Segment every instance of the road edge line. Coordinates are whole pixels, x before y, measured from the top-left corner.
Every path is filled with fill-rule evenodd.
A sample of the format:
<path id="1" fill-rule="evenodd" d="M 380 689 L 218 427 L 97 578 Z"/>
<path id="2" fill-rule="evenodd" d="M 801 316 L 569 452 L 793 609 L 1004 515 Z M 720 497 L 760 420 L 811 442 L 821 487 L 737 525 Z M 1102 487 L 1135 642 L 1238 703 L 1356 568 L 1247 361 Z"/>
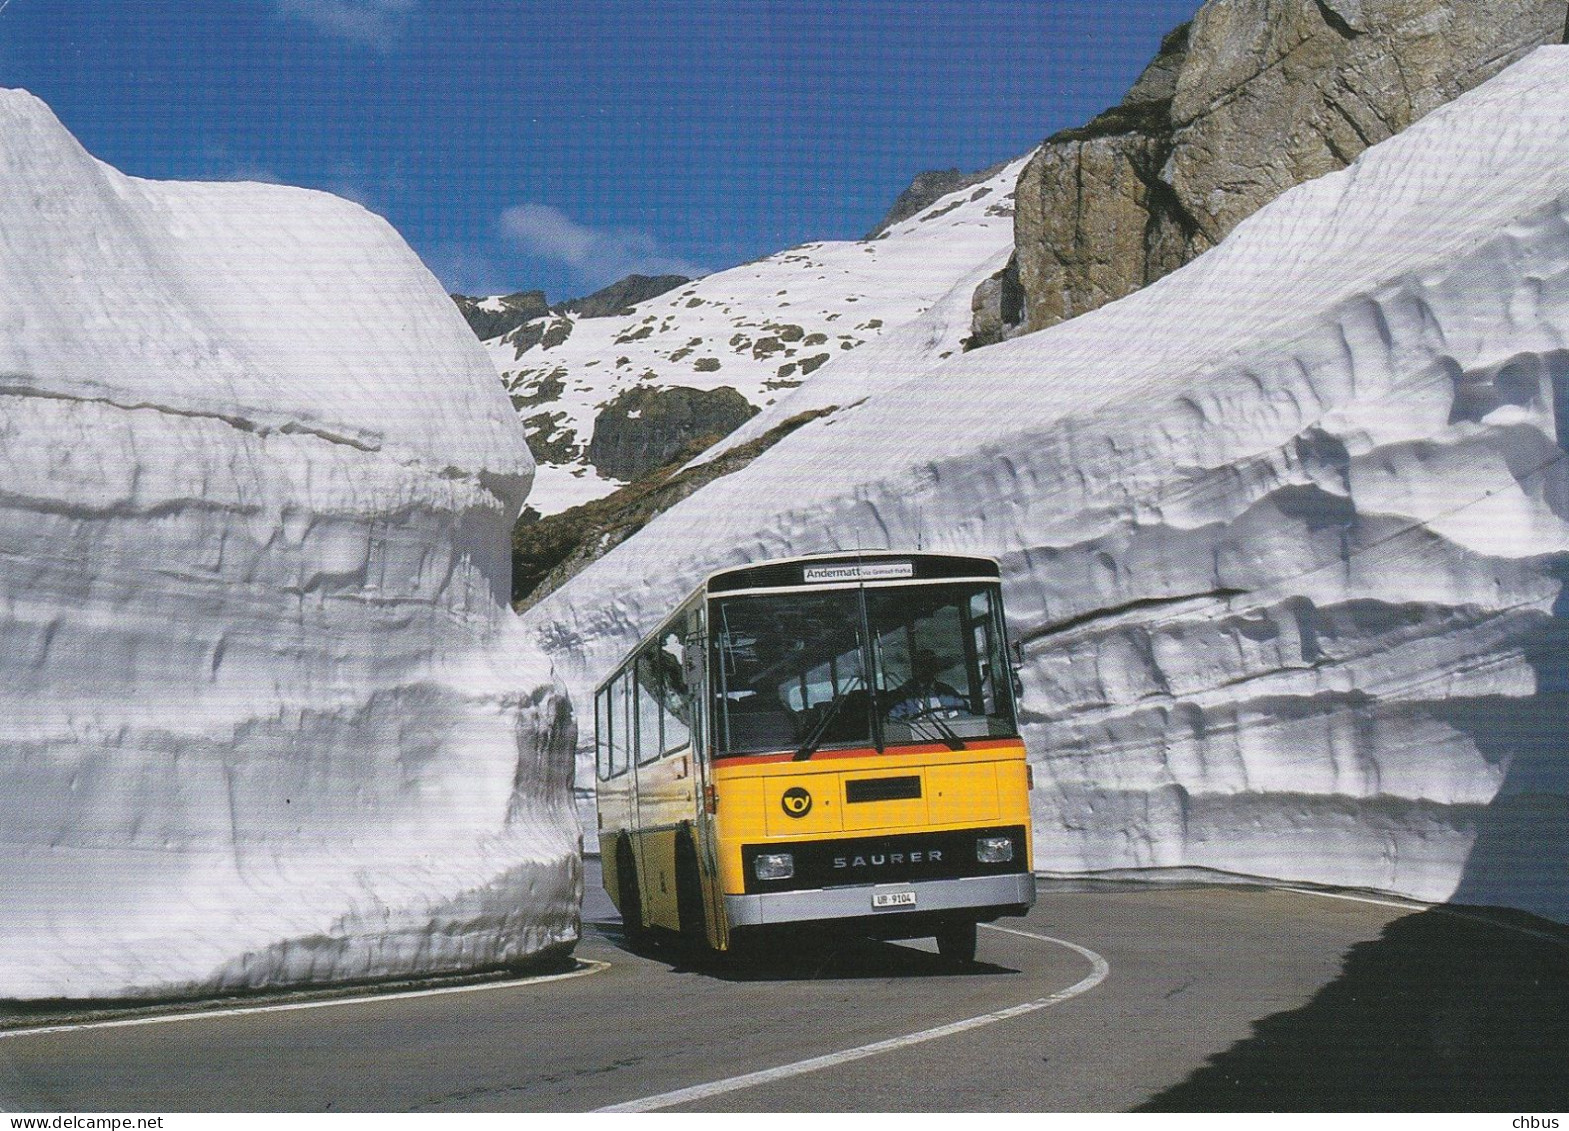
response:
<path id="1" fill-rule="evenodd" d="M 1552 944 L 1569 950 L 1569 940 L 1557 935 L 1486 914 L 1484 908 L 1482 912 L 1464 910 L 1444 903 L 1433 903 L 1422 901 L 1401 902 L 1361 895 L 1292 886 L 1283 886 L 1277 889 L 1297 894 L 1317 896 L 1388 907 L 1415 912 L 1430 911 L 1458 919 L 1512 932 Z M 1518 910 L 1500 906 L 1499 910 Z"/>
<path id="2" fill-rule="evenodd" d="M 1069 949 L 1090 961 L 1092 972 L 1068 988 L 1035 1000 L 940 1026 L 772 1068 L 667 1092 L 597 1109 L 596 1113 L 648 1112 L 784 1079 L 889 1052 L 975 1029 L 1050 1007 L 1094 989 L 1110 975 L 1109 963 L 1094 951 L 1065 940 L 1012 928 L 984 924 L 988 929 L 1042 941 Z"/>
<path id="3" fill-rule="evenodd" d="M 94 1029 L 142 1026 L 207 1019 L 346 1006 L 529 986 L 586 976 L 609 968 L 610 963 L 589 959 L 577 959 L 580 968 L 562 973 L 464 985 L 361 995 L 312 1001 L 263 1004 L 129 1018 L 116 1018 L 21 1028 L 0 1029 L 0 1040 Z"/>

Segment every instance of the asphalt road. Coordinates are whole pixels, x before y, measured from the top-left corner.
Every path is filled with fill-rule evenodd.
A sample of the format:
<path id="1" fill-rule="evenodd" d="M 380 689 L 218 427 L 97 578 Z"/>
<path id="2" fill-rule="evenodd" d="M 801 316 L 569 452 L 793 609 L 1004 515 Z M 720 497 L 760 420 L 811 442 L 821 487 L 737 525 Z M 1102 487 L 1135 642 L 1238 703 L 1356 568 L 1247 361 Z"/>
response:
<path id="1" fill-rule="evenodd" d="M 625 951 L 613 909 L 591 888 L 577 976 L 440 993 L 43 1032 L 0 1031 L 0 1108 L 15 1112 L 348 1111 L 582 1111 L 625 1105 L 635 1109 L 773 1111 L 1471 1110 L 1533 1112 L 1569 1109 L 1569 931 L 1520 916 L 1511 920 L 1240 886 L 1056 886 L 1045 883 L 1033 914 L 982 929 L 978 963 L 959 967 L 919 944 L 850 943 L 827 949 L 799 943 L 769 962 L 741 968 L 688 969 L 668 954 Z"/>

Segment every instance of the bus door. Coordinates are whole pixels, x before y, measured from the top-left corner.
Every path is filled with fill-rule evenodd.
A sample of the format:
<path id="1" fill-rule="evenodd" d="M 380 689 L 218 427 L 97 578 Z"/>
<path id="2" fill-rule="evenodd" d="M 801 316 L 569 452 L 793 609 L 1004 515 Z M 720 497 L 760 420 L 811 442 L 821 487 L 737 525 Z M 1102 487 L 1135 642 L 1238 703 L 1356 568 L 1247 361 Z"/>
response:
<path id="1" fill-rule="evenodd" d="M 630 666 L 606 685 L 597 708 L 600 715 L 595 721 L 603 727 L 607 761 L 605 780 L 600 783 L 600 802 L 601 820 L 613 828 L 618 828 L 626 840 L 632 856 L 633 871 L 638 873 L 641 887 L 640 821 L 635 766 L 636 743 L 635 720 L 631 707 L 632 675 Z M 617 884 L 625 882 L 620 870 L 620 861 L 616 858 Z M 609 844 L 602 846 L 608 851 L 618 851 Z"/>
<path id="2" fill-rule="evenodd" d="M 660 752 L 660 712 L 657 671 L 646 654 L 627 667 L 628 689 L 629 734 L 633 736 L 632 759 L 638 873 L 641 886 L 642 907 L 651 922 L 657 922 L 656 891 L 659 862 L 649 842 L 649 831 L 658 829 L 663 821 L 657 762 Z"/>
<path id="3" fill-rule="evenodd" d="M 694 742 L 694 706 L 686 657 L 686 615 L 673 618 L 645 642 L 626 669 L 631 677 L 634 738 L 633 772 L 635 777 L 638 857 L 637 862 L 650 923 L 673 928 L 679 923 L 681 897 L 678 890 L 686 830 L 692 830 L 694 851 L 701 841 L 702 769 Z M 700 860 L 688 864 L 700 876 Z"/>
<path id="4" fill-rule="evenodd" d="M 721 946 L 725 945 L 726 933 L 722 897 L 718 880 L 719 863 L 714 809 L 711 800 L 715 795 L 712 776 L 706 705 L 709 701 L 708 645 L 705 607 L 698 603 L 687 616 L 682 639 L 682 667 L 690 710 L 691 738 L 696 794 L 693 826 L 708 922 L 717 926 L 714 941 Z"/>

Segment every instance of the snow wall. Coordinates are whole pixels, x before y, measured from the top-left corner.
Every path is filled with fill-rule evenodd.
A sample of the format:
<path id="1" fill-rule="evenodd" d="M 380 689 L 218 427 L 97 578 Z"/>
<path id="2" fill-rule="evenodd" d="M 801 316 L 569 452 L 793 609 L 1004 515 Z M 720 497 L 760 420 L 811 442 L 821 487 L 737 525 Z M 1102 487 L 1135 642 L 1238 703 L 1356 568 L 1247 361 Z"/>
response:
<path id="1" fill-rule="evenodd" d="M 268 185 L 153 183 L 124 176 L 89 157 L 36 98 L 0 91 L 0 864 L 0 998 L 79 998 L 175 994 L 505 965 L 576 941 L 581 874 L 570 792 L 574 723 L 545 660 L 509 609 L 510 529 L 533 475 L 520 428 L 485 354 L 442 289 L 385 221 L 329 195 Z"/>
<path id="2" fill-rule="evenodd" d="M 708 570 L 769 557 L 861 546 L 983 552 L 1001 560 L 1012 630 L 1025 650 L 1024 732 L 1035 767 L 1036 868 L 1062 874 L 1193 867 L 1524 909 L 1569 919 L 1569 664 L 1563 584 L 1569 551 L 1569 50 L 1547 47 L 1334 174 L 1288 192 L 1191 265 L 1125 300 L 1051 329 L 967 354 L 926 372 L 825 373 L 769 412 L 782 418 L 810 403 L 845 406 L 684 502 L 524 616 L 578 698 Z"/>

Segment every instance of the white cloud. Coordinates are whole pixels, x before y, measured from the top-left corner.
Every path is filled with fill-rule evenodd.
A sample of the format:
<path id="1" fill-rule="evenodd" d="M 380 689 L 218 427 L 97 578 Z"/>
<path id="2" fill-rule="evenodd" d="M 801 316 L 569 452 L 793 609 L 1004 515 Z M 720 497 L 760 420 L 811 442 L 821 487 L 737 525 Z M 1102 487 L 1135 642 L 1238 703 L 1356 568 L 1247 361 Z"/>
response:
<path id="1" fill-rule="evenodd" d="M 360 45 L 383 49 L 390 48 L 401 35 L 409 18 L 420 0 L 274 0 L 276 10 L 283 16 L 301 19 L 328 33 Z"/>
<path id="2" fill-rule="evenodd" d="M 579 223 L 554 206 L 528 203 L 507 209 L 500 220 L 503 234 L 524 252 L 569 267 L 586 284 L 601 286 L 636 272 L 649 275 L 678 274 L 694 277 L 705 274 L 707 269 L 667 253 L 653 236 L 636 230 L 613 228 L 596 229 Z"/>

